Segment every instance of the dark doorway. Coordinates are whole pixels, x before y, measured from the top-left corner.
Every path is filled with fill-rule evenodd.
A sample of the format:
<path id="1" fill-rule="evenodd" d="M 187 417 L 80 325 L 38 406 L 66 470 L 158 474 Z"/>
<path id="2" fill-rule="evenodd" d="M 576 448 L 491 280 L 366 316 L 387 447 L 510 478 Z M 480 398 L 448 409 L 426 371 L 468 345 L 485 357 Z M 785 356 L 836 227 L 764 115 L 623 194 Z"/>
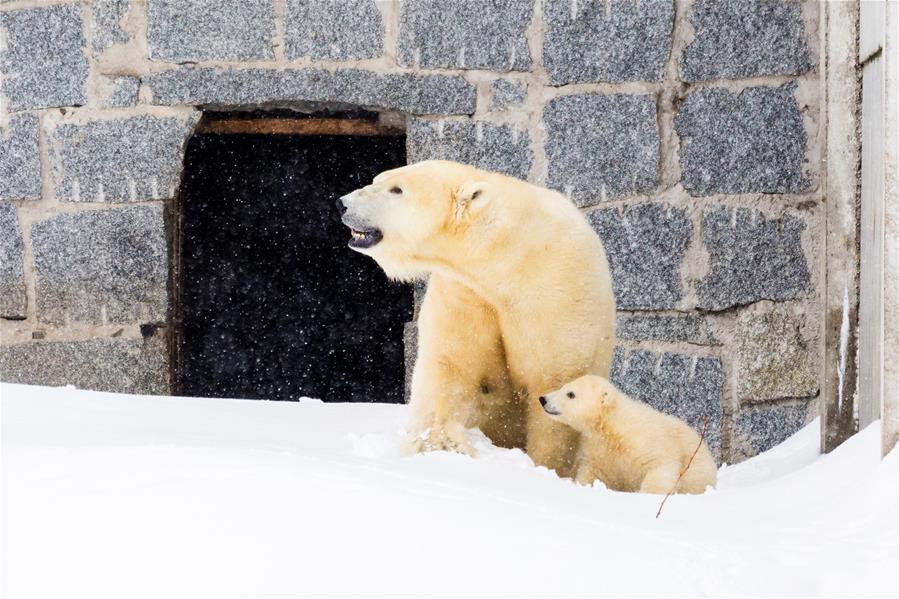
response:
<path id="1" fill-rule="evenodd" d="M 389 281 L 373 260 L 347 248 L 348 230 L 337 220 L 335 198 L 367 183 L 380 171 L 405 164 L 405 136 L 385 133 L 369 122 L 359 127 L 322 118 L 320 125 L 307 119 L 296 127 L 281 119 L 263 119 L 271 126 L 229 127 L 226 122 L 200 130 L 188 142 L 176 234 L 176 388 L 183 395 L 293 400 L 307 395 L 329 401 L 402 402 L 404 374 L 403 326 L 412 316 L 412 288 Z M 270 130 L 277 134 L 243 133 Z"/>

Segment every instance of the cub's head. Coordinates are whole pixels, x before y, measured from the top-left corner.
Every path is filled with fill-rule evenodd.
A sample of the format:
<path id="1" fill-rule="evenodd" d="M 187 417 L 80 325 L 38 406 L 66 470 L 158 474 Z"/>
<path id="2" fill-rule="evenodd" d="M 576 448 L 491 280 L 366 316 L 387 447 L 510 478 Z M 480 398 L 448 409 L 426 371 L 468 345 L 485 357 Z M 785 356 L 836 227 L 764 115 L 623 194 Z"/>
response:
<path id="1" fill-rule="evenodd" d="M 578 430 L 583 430 L 588 422 L 603 415 L 606 411 L 615 405 L 617 391 L 610 381 L 602 377 L 594 375 L 586 375 L 568 383 L 559 389 L 539 397 L 539 401 L 547 415 Z"/>
<path id="2" fill-rule="evenodd" d="M 393 278 L 410 279 L 424 274 L 423 263 L 438 256 L 446 240 L 483 208 L 487 201 L 487 179 L 491 174 L 466 165 L 447 161 L 426 161 L 380 173 L 370 185 L 354 191 L 338 199 L 338 207 L 344 224 L 351 228 L 350 248 L 370 256 Z"/>

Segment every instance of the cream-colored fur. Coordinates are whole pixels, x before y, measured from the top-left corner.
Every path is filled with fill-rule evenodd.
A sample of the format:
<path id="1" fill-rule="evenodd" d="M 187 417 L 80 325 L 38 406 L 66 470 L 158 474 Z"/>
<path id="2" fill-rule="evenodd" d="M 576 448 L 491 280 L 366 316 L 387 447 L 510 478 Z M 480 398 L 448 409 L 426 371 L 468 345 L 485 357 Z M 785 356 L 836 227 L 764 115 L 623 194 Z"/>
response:
<path id="1" fill-rule="evenodd" d="M 611 490 L 665 494 L 673 491 L 679 493 L 703 493 L 708 486 L 715 486 L 717 470 L 715 462 L 706 444 L 694 430 L 677 418 L 661 413 L 648 405 L 625 395 L 604 377 L 587 375 L 579 378 L 540 398 L 545 410 L 551 417 L 572 427 L 581 433 L 581 444 L 578 455 L 576 480 L 585 485 L 599 479 Z"/>
<path id="2" fill-rule="evenodd" d="M 571 429 L 546 417 L 535 398 L 586 372 L 608 376 L 613 352 L 615 307 L 608 264 L 600 240 L 576 207 L 564 195 L 509 177 L 446 161 L 428 161 L 384 172 L 372 184 L 343 197 L 346 225 L 362 231 L 377 229 L 384 237 L 375 246 L 358 250 L 374 258 L 390 277 L 406 280 L 429 276 L 428 289 L 420 310 L 418 354 L 412 379 L 410 437 L 413 450 L 446 449 L 472 453 L 463 429 L 478 425 L 498 446 L 524 447 L 535 462 L 569 476 L 577 448 L 577 434 Z"/>

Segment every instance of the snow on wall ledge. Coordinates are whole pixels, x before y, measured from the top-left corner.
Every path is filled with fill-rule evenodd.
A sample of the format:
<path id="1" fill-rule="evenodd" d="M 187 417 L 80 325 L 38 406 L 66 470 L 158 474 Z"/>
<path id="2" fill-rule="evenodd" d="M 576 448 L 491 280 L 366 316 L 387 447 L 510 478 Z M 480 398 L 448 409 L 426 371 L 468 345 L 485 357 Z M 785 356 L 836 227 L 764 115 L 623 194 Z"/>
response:
<path id="1" fill-rule="evenodd" d="M 70 381 L 86 388 L 164 393 L 169 389 L 166 219 L 181 173 L 184 145 L 203 108 L 357 106 L 405 117 L 410 160 L 438 157 L 462 160 L 555 187 L 583 208 L 608 249 L 619 307 L 620 382 L 627 386 L 642 380 L 694 424 L 707 414 L 720 423 L 721 456 L 732 461 L 760 452 L 793 433 L 814 415 L 821 368 L 822 188 L 817 1 L 779 3 L 515 1 L 487 13 L 464 0 L 223 2 L 108 0 L 44 3 L 25 0 L 0 7 L 0 28 L 6 41 L 0 62 L 0 379 L 52 385 Z M 713 387 L 674 398 L 692 380 L 697 363 L 714 369 Z M 765 359 L 764 352 L 783 343 L 790 360 Z"/>
<path id="2" fill-rule="evenodd" d="M 6 384 L 0 386 L 2 426 L 3 592 L 10 596 L 313 596 L 354 595 L 377 596 L 896 596 L 897 585 L 897 449 L 881 461 L 878 422 L 826 455 L 819 455 L 818 422 L 812 423 L 778 447 L 720 472 L 718 489 L 700 496 L 671 496 L 656 520 L 660 496 L 610 492 L 600 485 L 585 488 L 536 466 L 521 451 L 497 449 L 475 435 L 478 459 L 442 452 L 402 458 L 396 449 L 407 407 L 394 405 L 300 403 L 134 396 Z"/>

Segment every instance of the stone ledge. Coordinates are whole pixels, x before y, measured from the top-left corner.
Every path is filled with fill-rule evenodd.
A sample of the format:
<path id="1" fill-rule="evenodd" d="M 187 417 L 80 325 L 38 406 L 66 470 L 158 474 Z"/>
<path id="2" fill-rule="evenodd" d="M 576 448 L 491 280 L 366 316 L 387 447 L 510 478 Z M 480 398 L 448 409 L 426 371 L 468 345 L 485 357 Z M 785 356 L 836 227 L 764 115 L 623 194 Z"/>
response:
<path id="1" fill-rule="evenodd" d="M 142 394 L 166 394 L 170 392 L 167 354 L 164 339 L 154 337 L 146 340 L 110 338 L 60 342 L 38 342 L 6 346 L 0 346 L 0 370 L 3 382 L 55 386 L 72 385 L 81 389 L 112 392 Z"/>
<path id="2" fill-rule="evenodd" d="M 395 73 L 383 74 L 357 69 L 341 69 L 333 72 L 319 69 L 254 69 L 180 68 L 150 75 L 145 80 L 153 93 L 153 103 L 164 105 L 196 105 L 235 106 L 267 104 L 286 104 L 299 102 L 328 103 L 401 111 L 416 115 L 472 114 L 475 110 L 476 94 L 475 87 L 457 75 L 421 75 L 409 73 Z"/>

